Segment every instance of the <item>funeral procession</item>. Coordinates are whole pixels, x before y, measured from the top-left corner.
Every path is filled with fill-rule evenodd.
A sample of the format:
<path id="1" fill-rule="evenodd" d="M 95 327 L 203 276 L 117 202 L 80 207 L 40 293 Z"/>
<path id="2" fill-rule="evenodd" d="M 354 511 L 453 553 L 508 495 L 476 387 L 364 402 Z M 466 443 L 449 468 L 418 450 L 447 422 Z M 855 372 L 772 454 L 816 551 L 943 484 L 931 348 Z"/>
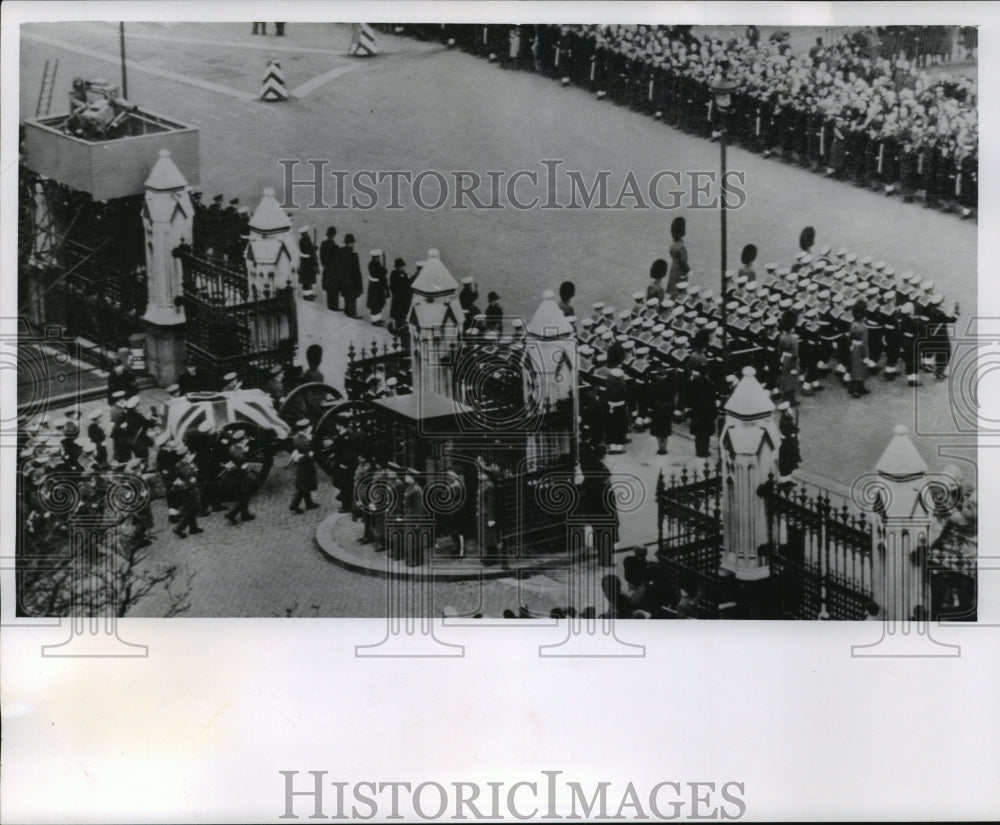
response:
<path id="1" fill-rule="evenodd" d="M 660 20 L 646 24 L 48 22 L 21 25 L 17 213 L 16 609 L 18 617 L 348 617 L 482 621 L 560 619 L 577 629 L 608 619 L 790 619 L 902 622 L 977 621 L 977 350 L 968 333 L 977 308 L 978 170 L 978 42 L 974 26 L 688 26 Z"/>

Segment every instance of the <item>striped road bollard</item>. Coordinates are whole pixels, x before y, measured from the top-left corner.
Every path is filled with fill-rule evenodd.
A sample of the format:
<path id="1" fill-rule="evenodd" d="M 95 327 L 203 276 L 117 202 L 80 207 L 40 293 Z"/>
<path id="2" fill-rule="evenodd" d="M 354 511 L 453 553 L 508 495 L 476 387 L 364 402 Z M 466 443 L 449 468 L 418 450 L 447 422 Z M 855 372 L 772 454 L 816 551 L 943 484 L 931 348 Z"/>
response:
<path id="1" fill-rule="evenodd" d="M 261 92 L 261 101 L 280 101 L 287 100 L 289 96 L 283 72 L 275 56 L 273 54 L 268 60 L 267 66 Z"/>

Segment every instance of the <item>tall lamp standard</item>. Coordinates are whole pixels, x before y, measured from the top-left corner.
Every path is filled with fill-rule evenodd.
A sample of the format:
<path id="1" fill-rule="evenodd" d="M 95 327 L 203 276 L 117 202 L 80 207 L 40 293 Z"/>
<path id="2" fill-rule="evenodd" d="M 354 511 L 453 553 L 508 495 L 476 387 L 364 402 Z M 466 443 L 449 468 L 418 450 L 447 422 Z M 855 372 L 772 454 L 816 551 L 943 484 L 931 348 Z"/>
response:
<path id="1" fill-rule="evenodd" d="M 728 341 L 728 303 L 729 287 L 727 273 L 727 217 L 725 191 L 727 133 L 726 124 L 726 116 L 732 102 L 732 95 L 738 84 L 720 73 L 710 87 L 719 116 L 720 164 L 720 184 L 721 266 L 721 303 L 723 372 L 728 375 L 729 356 Z"/>

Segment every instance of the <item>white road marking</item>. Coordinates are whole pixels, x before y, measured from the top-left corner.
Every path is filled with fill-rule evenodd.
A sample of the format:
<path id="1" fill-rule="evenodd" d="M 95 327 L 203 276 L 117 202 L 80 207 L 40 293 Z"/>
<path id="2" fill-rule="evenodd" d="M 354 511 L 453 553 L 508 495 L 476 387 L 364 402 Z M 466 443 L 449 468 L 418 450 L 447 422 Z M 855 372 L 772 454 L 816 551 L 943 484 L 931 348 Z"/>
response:
<path id="1" fill-rule="evenodd" d="M 142 39 L 202 45 L 210 48 L 215 47 L 227 47 L 249 49 L 279 53 L 309 53 L 322 54 L 337 59 L 349 59 L 346 54 L 327 49 L 317 47 L 295 46 L 286 46 L 279 40 L 270 40 L 264 43 L 253 42 L 211 40 L 131 32 L 126 31 L 126 39 Z"/>
<path id="2" fill-rule="evenodd" d="M 126 64 L 128 68 L 184 84 L 225 95 L 244 101 L 254 101 L 260 99 L 257 93 L 245 92 L 215 83 L 161 69 L 149 67 L 127 58 Z M 22 33 L 23 39 L 55 47 L 116 65 L 120 64 L 119 56 L 94 50 L 56 39 L 32 33 Z"/>
<path id="3" fill-rule="evenodd" d="M 346 65 L 342 65 L 324 74 L 318 76 L 304 83 L 292 90 L 291 94 L 297 98 L 301 98 L 323 85 L 356 69 L 360 68 L 361 64 L 357 63 L 351 63 Z"/>

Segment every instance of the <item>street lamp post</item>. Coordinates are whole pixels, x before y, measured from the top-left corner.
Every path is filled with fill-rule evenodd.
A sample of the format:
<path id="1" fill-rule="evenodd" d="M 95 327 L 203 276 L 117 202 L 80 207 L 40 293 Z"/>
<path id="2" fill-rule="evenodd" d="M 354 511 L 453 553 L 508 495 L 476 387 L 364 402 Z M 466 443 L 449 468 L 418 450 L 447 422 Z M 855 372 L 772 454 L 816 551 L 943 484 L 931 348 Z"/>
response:
<path id="1" fill-rule="evenodd" d="M 714 102 L 719 114 L 720 166 L 720 214 L 721 236 L 721 303 L 723 371 L 728 374 L 729 357 L 728 340 L 728 301 L 729 287 L 727 273 L 727 214 L 725 185 L 727 136 L 725 116 L 731 105 L 733 91 L 737 88 L 737 84 L 723 76 L 718 76 L 709 91 L 714 95 Z"/>

